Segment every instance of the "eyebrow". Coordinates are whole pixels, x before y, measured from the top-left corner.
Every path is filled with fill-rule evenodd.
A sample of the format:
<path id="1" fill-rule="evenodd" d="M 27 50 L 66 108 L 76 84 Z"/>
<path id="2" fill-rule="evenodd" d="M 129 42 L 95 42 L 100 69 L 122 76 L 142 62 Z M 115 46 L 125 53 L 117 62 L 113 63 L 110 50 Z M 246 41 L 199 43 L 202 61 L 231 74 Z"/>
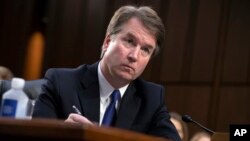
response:
<path id="1" fill-rule="evenodd" d="M 130 37 L 134 39 L 137 39 L 138 41 L 138 39 L 133 33 L 129 32 L 126 34 L 129 38 Z M 143 47 L 146 47 L 150 49 L 151 50 L 153 50 L 153 46 L 149 44 L 147 44 Z"/>
<path id="2" fill-rule="evenodd" d="M 135 39 L 137 39 L 137 37 L 133 34 L 129 32 L 129 33 L 126 34 L 126 35 Z"/>

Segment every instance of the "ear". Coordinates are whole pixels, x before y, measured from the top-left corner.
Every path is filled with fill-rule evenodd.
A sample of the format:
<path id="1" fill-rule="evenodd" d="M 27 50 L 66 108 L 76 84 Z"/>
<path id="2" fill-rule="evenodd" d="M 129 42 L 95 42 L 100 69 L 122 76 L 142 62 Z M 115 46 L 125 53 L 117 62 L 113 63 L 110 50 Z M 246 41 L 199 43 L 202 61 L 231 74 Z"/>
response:
<path id="1" fill-rule="evenodd" d="M 109 34 L 105 37 L 103 45 L 103 51 L 106 51 L 111 41 L 111 38 Z"/>

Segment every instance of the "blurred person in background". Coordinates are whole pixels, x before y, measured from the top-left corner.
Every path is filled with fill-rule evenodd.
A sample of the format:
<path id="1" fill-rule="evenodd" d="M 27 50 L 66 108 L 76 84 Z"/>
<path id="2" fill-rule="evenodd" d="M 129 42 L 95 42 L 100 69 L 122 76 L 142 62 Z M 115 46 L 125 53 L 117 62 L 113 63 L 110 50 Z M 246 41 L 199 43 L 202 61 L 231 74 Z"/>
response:
<path id="1" fill-rule="evenodd" d="M 181 120 L 183 119 L 182 118 L 181 115 L 175 112 L 170 112 L 170 117 L 171 117 L 170 119 L 176 128 L 180 137 L 182 141 L 188 141 L 189 134 L 188 132 L 188 128 L 185 122 Z"/>
<path id="2" fill-rule="evenodd" d="M 12 72 L 9 68 L 2 66 L 0 66 L 0 80 L 11 80 L 13 77 L 13 73 Z"/>
<path id="3" fill-rule="evenodd" d="M 202 131 L 203 132 L 198 132 L 193 135 L 190 141 L 211 141 L 211 135 L 207 133 Z"/>

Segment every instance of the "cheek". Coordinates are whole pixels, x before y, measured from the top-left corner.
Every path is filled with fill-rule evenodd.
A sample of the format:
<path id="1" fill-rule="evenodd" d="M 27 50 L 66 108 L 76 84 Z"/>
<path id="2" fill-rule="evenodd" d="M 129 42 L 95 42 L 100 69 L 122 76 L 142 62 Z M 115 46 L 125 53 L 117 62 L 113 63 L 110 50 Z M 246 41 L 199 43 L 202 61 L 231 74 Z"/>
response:
<path id="1" fill-rule="evenodd" d="M 147 60 L 143 60 L 145 61 L 141 61 L 138 65 L 138 73 L 142 73 L 145 69 L 149 61 Z"/>
<path id="2" fill-rule="evenodd" d="M 114 66 L 118 65 L 123 61 L 124 61 L 126 56 L 126 52 L 121 49 L 121 47 L 117 46 L 109 46 L 109 49 L 108 47 L 105 55 L 107 56 L 105 58 L 107 59 L 107 63 L 108 61 L 110 65 Z"/>
<path id="3" fill-rule="evenodd" d="M 115 55 L 119 53 L 119 52 L 123 52 L 119 50 L 121 49 L 120 48 L 118 43 L 116 42 L 111 41 L 108 47 L 107 46 L 107 50 L 106 50 L 108 54 L 113 55 Z"/>
<path id="4" fill-rule="evenodd" d="M 124 48 L 120 46 L 114 46 L 110 51 L 110 55 L 114 57 L 115 58 L 117 59 L 115 60 L 112 61 L 123 60 L 124 60 L 128 53 L 128 51 Z"/>

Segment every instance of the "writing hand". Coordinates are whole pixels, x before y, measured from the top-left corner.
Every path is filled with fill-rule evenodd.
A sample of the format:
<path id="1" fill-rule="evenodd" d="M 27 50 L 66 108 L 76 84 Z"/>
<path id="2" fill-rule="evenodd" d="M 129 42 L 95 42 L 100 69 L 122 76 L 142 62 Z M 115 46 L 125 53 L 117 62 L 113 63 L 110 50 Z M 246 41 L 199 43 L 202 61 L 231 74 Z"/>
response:
<path id="1" fill-rule="evenodd" d="M 94 124 L 85 117 L 81 115 L 75 113 L 71 113 L 65 121 L 67 123 L 75 123 L 83 125 L 89 125 L 93 126 Z"/>

